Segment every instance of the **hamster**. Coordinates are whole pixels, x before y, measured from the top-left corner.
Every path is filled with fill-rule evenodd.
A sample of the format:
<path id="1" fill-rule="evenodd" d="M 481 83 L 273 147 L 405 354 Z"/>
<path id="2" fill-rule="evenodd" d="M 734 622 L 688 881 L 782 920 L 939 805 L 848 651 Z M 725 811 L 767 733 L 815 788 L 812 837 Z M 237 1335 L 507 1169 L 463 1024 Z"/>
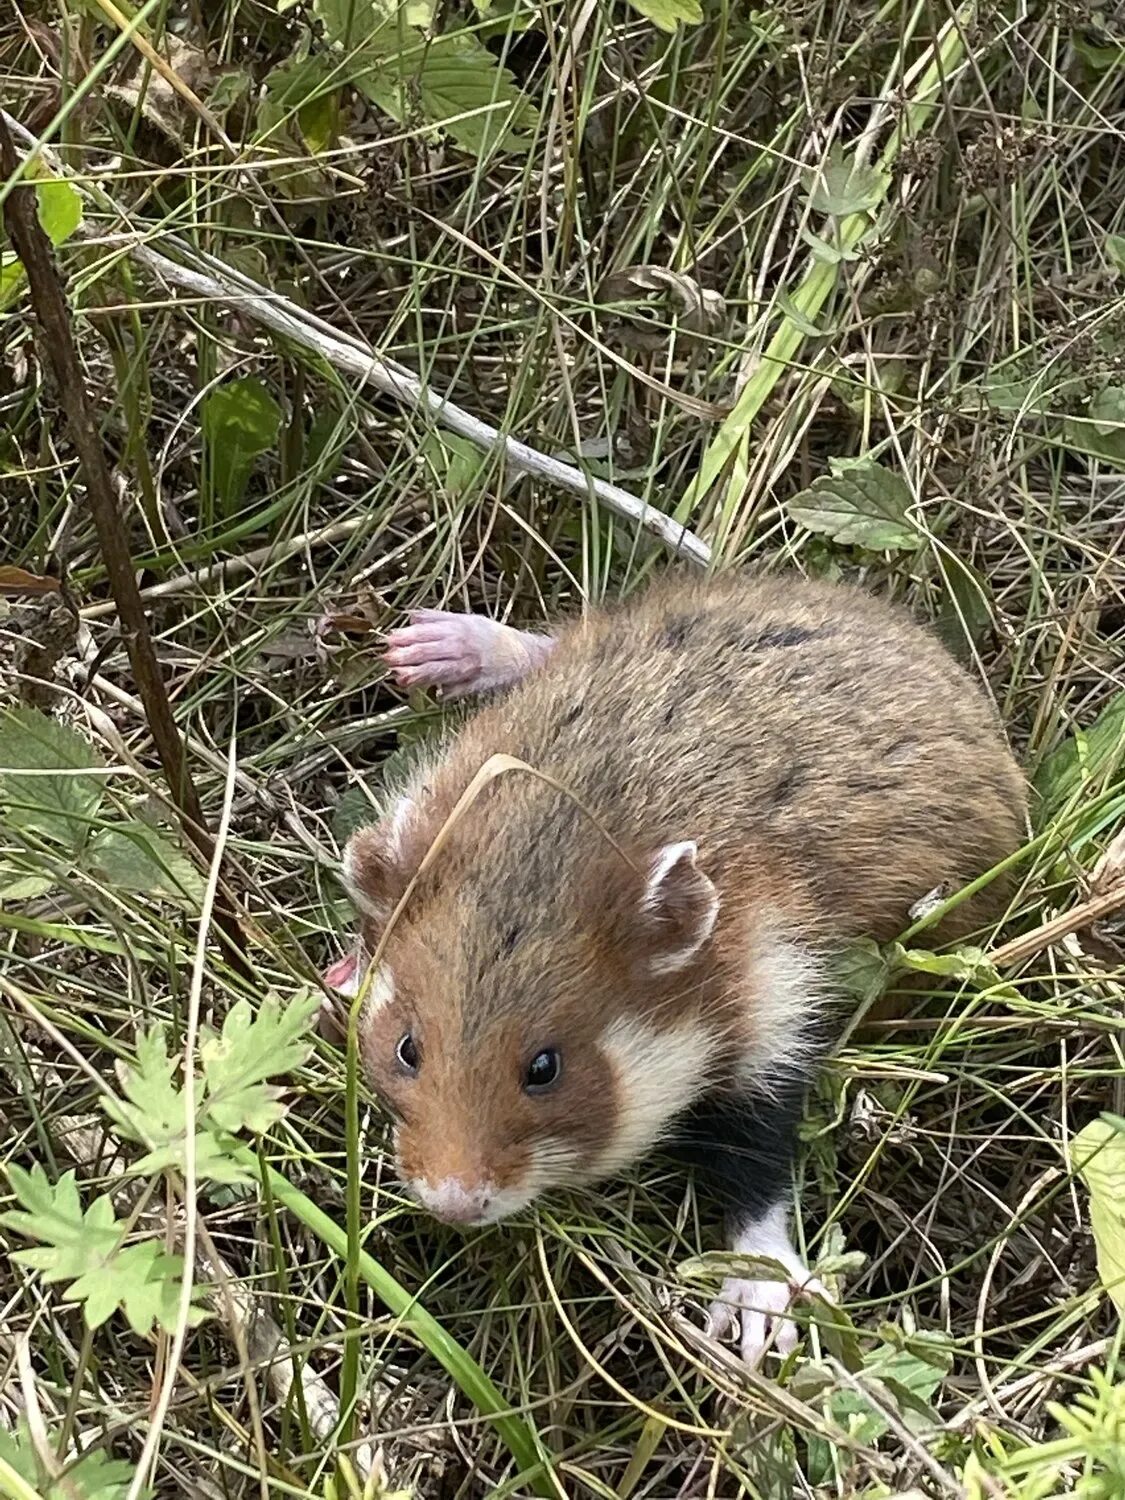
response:
<path id="1" fill-rule="evenodd" d="M 735 1338 L 747 1362 L 795 1347 L 791 1299 L 817 1287 L 789 1240 L 787 1214 L 794 1143 L 806 1087 L 836 1035 L 830 969 L 834 951 L 861 935 L 890 941 L 907 925 L 910 906 L 938 886 L 955 889 L 994 867 L 1022 842 L 1026 788 L 985 695 L 939 643 L 904 613 L 855 588 L 790 578 L 668 576 L 635 600 L 592 612 L 544 637 L 476 617 L 421 610 L 389 638 L 385 660 L 401 684 L 439 686 L 448 696 L 507 689 L 463 723 L 402 789 L 384 821 L 351 837 L 342 872 L 360 916 L 357 945 L 325 978 L 350 995 L 367 982 L 359 1041 L 370 1080 L 394 1117 L 398 1170 L 407 1193 L 438 1218 L 469 1227 L 504 1219 L 556 1187 L 593 1183 L 627 1168 L 658 1144 L 678 1146 L 710 1180 L 725 1204 L 733 1250 L 780 1261 L 788 1281 L 727 1280 L 709 1314 L 714 1335 Z M 511 769 L 493 779 L 456 821 L 388 933 L 377 973 L 365 974 L 389 918 L 474 774 L 499 751 L 551 777 Z M 1006 895 L 996 880 L 951 912 L 939 935 L 954 938 L 1000 915 Z"/>

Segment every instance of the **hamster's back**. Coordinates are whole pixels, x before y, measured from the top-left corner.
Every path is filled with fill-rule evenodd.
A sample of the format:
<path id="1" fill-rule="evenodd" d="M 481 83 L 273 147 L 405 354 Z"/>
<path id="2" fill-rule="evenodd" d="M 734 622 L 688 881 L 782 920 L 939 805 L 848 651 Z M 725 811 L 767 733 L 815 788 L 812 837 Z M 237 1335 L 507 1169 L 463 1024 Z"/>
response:
<path id="1" fill-rule="evenodd" d="M 801 889 L 825 935 L 891 937 L 904 926 L 910 905 L 937 885 L 959 886 L 993 866 L 1018 846 L 1023 828 L 1024 786 L 987 697 L 935 639 L 900 610 L 851 587 L 786 578 L 753 579 L 736 575 L 709 581 L 671 576 L 638 598 L 562 629 L 550 664 L 470 721 L 454 744 L 450 765 L 464 781 L 489 754 L 504 750 L 557 777 L 627 846 L 652 848 L 692 838 L 716 884 L 730 889 L 768 869 L 772 878 Z M 574 802 L 527 778 L 505 778 L 503 790 L 478 815 L 490 824 L 490 864 L 533 889 L 581 878 Z M 962 909 L 944 932 L 962 931 L 992 914 L 1003 894 L 999 885 Z"/>

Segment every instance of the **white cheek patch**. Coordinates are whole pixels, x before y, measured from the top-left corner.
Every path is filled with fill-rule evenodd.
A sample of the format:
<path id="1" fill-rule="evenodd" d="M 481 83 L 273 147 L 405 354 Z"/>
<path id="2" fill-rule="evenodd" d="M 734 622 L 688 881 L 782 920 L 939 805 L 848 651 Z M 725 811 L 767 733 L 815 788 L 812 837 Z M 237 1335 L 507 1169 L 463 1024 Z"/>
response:
<path id="1" fill-rule="evenodd" d="M 741 1079 L 768 1090 L 771 1073 L 806 1071 L 816 1056 L 816 1024 L 831 994 L 825 965 L 817 955 L 797 943 L 777 937 L 767 926 L 756 939 L 747 966 L 748 1007 L 745 1019 L 747 1030 L 739 1072 Z"/>
<path id="2" fill-rule="evenodd" d="M 707 1090 L 718 1039 L 715 1029 L 697 1020 L 661 1028 L 641 1018 L 615 1020 L 603 1033 L 599 1044 L 613 1069 L 617 1085 L 618 1114 L 612 1142 L 596 1163 L 596 1176 L 607 1176 L 629 1165 L 652 1149 L 679 1115 Z"/>
<path id="3" fill-rule="evenodd" d="M 386 965 L 381 965 L 372 975 L 364 1004 L 364 1013 L 369 1016 L 385 1008 L 393 1002 L 395 995 L 395 987 L 392 973 Z M 357 971 L 362 975 L 363 971 L 357 966 Z"/>

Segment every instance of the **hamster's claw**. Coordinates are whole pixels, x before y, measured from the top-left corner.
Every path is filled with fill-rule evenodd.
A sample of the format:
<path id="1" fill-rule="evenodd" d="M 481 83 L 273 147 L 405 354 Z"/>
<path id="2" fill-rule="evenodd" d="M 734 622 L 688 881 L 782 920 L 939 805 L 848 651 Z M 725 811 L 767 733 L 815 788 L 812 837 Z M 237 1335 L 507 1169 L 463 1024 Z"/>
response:
<path id="1" fill-rule="evenodd" d="M 827 1298 L 828 1294 L 822 1283 L 810 1274 L 803 1281 L 792 1278 L 785 1281 L 749 1280 L 733 1277 L 724 1281 L 719 1297 L 709 1306 L 706 1325 L 706 1335 L 723 1342 L 737 1342 L 743 1360 L 751 1367 L 758 1367 L 768 1348 L 784 1358 L 795 1349 L 799 1336 L 798 1326 L 788 1314 L 797 1297 L 817 1295 Z"/>

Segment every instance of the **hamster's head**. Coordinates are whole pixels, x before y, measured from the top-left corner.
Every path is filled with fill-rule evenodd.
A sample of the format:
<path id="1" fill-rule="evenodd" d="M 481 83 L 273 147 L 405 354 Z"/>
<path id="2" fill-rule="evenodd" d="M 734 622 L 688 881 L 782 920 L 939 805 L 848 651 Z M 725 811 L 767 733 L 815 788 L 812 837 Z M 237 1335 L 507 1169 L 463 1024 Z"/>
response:
<path id="1" fill-rule="evenodd" d="M 576 1186 L 612 1174 L 644 1155 L 706 1086 L 719 1039 L 700 1007 L 701 974 L 718 912 L 718 897 L 691 842 L 674 843 L 631 860 L 592 843 L 584 859 L 564 859 L 545 841 L 515 866 L 491 847 L 484 861 L 463 845 L 444 851 L 417 883 L 385 940 L 376 971 L 366 974 L 391 912 L 417 867 L 383 825 L 355 834 L 345 854 L 344 877 L 362 917 L 356 955 L 336 966 L 336 987 L 353 990 L 366 977 L 367 995 L 359 1026 L 362 1056 L 375 1090 L 394 1116 L 398 1169 L 406 1191 L 438 1218 L 468 1226 L 504 1220 L 553 1188 Z"/>

